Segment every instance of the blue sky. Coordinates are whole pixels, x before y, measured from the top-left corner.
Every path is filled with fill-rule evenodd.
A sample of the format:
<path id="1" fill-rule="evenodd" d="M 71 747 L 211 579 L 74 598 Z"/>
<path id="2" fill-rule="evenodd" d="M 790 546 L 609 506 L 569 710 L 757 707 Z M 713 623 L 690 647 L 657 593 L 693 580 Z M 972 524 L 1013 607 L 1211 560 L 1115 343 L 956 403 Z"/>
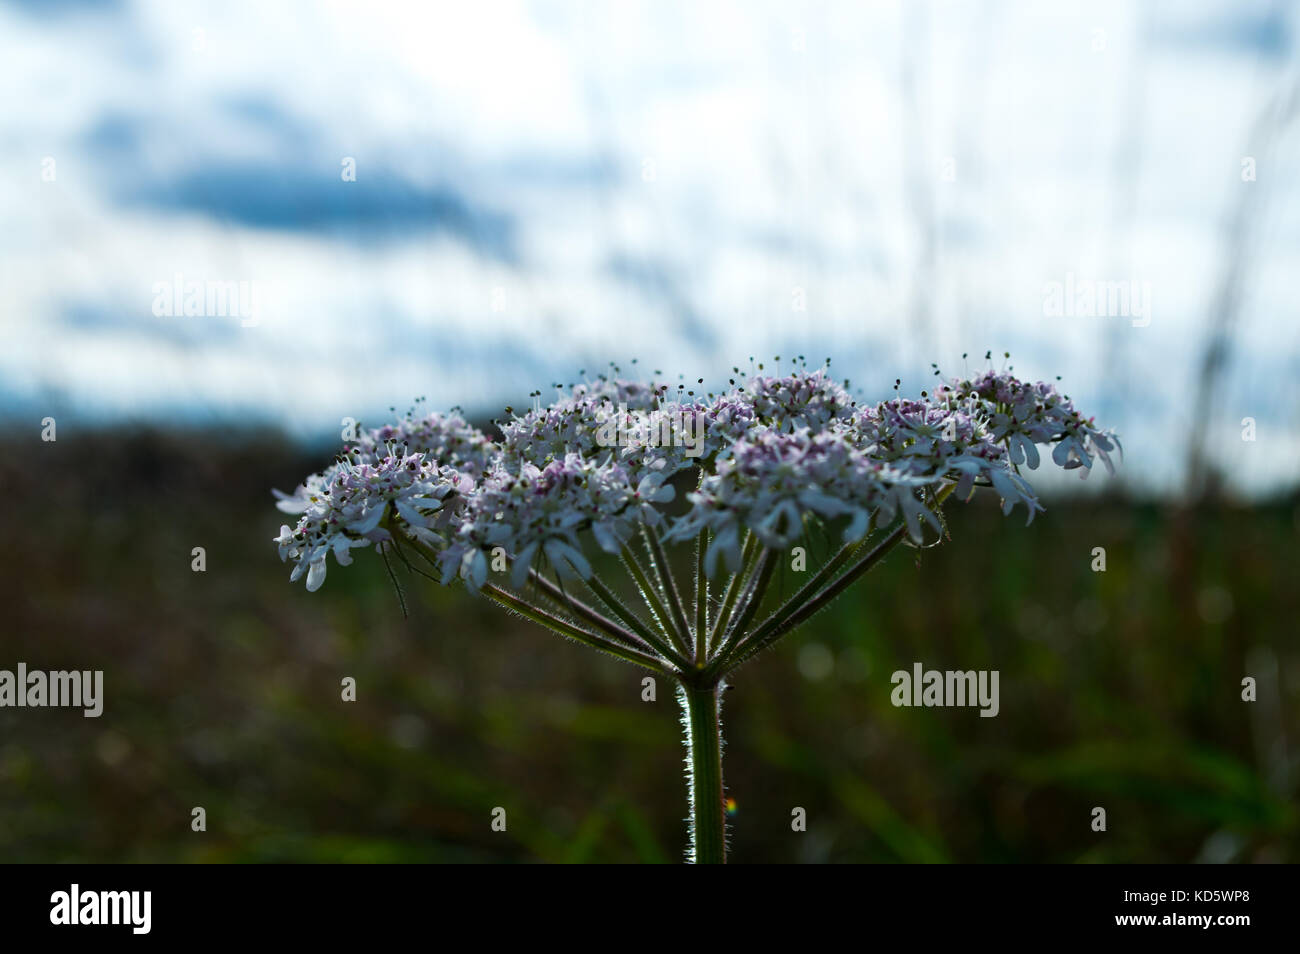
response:
<path id="1" fill-rule="evenodd" d="M 1224 373 L 1205 423 L 1211 454 L 1245 493 L 1291 486 L 1300 467 L 1300 356 L 1294 288 L 1300 254 L 1300 106 L 1296 7 L 1261 3 L 612 3 L 63 3 L 0 4 L 0 75 L 3 79 L 0 414 L 25 421 L 56 413 L 77 421 L 272 422 L 301 438 L 326 439 L 348 414 L 373 421 L 416 396 L 489 414 L 552 382 L 629 359 L 714 382 L 751 355 L 826 356 L 870 398 L 925 386 L 931 361 L 952 374 L 1004 349 L 1030 378 L 1063 376 L 1066 391 L 1125 435 L 1128 480 L 1157 491 L 1179 485 L 1206 336 L 1228 288 L 1233 306 Z M 1150 292 L 1150 315 L 1051 315 L 1044 306 L 1046 288 L 1064 283 L 1133 282 Z M 157 286 L 240 281 L 257 293 L 258 317 L 156 314 Z M 1256 419 L 1257 441 L 1240 440 L 1244 417 Z"/>

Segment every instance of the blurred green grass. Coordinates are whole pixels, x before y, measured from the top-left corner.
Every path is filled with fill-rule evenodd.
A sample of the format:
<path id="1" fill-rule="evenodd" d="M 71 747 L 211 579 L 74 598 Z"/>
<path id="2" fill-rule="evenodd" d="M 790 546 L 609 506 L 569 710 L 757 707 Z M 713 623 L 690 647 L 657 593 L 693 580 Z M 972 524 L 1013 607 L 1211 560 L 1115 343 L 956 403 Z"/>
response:
<path id="1" fill-rule="evenodd" d="M 79 710 L 0 709 L 0 861 L 677 862 L 683 852 L 685 801 L 677 708 L 670 686 L 660 683 L 656 703 L 641 702 L 641 672 L 542 632 L 462 590 L 408 577 L 410 618 L 404 620 L 380 560 L 367 550 L 314 594 L 289 582 L 271 541 L 281 522 L 268 488 L 289 489 L 330 455 L 291 449 L 276 434 L 73 433 L 61 423 L 57 444 L 9 434 L 0 479 L 7 512 L 0 667 L 104 669 L 105 715 L 86 720 Z M 1111 497 L 1053 501 L 1029 529 L 985 502 L 950 508 L 953 541 L 931 550 L 899 552 L 811 624 L 741 671 L 724 701 L 726 783 L 738 806 L 731 837 L 734 862 L 960 861 L 1029 862 L 1297 861 L 1300 838 L 1296 804 L 1300 689 L 1295 561 L 1299 510 L 1295 500 L 1253 508 L 1216 505 L 1183 512 Z M 890 673 L 918 661 L 937 669 L 995 668 L 1001 672 L 1001 714 L 983 720 L 974 709 L 897 709 L 890 704 Z M 1240 701 L 1242 676 L 1259 680 L 1259 702 Z M 1091 808 L 1107 808 L 1108 832 L 1091 831 Z M 207 832 L 190 831 L 191 807 L 206 808 Z M 190 571 L 192 547 L 206 547 L 207 572 Z M 340 701 L 342 677 L 356 677 L 357 702 Z M 790 831 L 793 807 L 807 809 L 808 832 Z M 1090 571 L 1094 546 L 1107 548 L 1107 572 Z M 507 831 L 491 831 L 491 811 L 506 808 Z"/>

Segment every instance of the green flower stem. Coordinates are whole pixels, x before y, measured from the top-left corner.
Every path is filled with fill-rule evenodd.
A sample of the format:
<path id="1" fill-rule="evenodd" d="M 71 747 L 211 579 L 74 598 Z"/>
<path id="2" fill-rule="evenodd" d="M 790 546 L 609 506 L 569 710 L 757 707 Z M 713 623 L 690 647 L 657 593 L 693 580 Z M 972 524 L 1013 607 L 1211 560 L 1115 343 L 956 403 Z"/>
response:
<path id="1" fill-rule="evenodd" d="M 689 661 L 674 649 L 665 638 L 640 620 L 598 576 L 594 575 L 584 582 L 602 604 L 630 629 L 639 636 L 664 658 L 683 671 L 690 668 Z"/>
<path id="2" fill-rule="evenodd" d="M 659 584 L 659 590 L 670 614 L 673 628 L 684 653 L 688 654 L 692 651 L 690 627 L 685 614 L 684 605 L 678 592 L 669 561 L 657 534 L 648 524 L 643 524 L 642 529 L 652 567 Z"/>
<path id="3" fill-rule="evenodd" d="M 856 562 L 838 578 L 789 616 L 775 625 L 761 641 L 755 641 L 751 649 L 741 654 L 736 664 L 761 650 L 820 611 L 854 582 L 877 564 L 903 539 L 907 531 L 905 524 L 901 523 L 863 558 Z"/>
<path id="4" fill-rule="evenodd" d="M 603 634 L 636 650 L 650 654 L 654 648 L 645 642 L 635 634 L 597 611 L 545 577 L 535 569 L 529 568 L 529 577 L 551 600 L 574 615 L 596 627 Z"/>
<path id="5" fill-rule="evenodd" d="M 736 614 L 729 626 L 725 640 L 715 653 L 713 660 L 705 670 L 716 677 L 724 675 L 726 662 L 733 649 L 746 634 L 749 626 L 761 604 L 773 574 L 776 562 L 774 552 L 769 548 L 763 547 L 758 562 L 747 583 L 743 594 L 736 608 Z"/>
<path id="6" fill-rule="evenodd" d="M 635 581 L 643 599 L 661 630 L 668 634 L 676 646 L 685 648 L 683 652 L 689 653 L 689 645 L 680 634 L 674 632 L 674 626 L 669 613 L 660 599 L 654 586 L 630 549 L 626 547 L 623 552 L 623 561 L 626 568 Z"/>
<path id="7" fill-rule="evenodd" d="M 740 572 L 732 575 L 724 592 L 722 603 L 714 623 L 710 639 L 710 645 L 715 646 L 720 642 L 727 626 L 736 601 L 751 567 L 757 547 L 757 541 L 752 532 L 747 531 L 745 542 L 742 551 Z"/>
<path id="8" fill-rule="evenodd" d="M 485 583 L 480 592 L 492 600 L 524 617 L 557 633 L 616 657 L 663 675 L 674 676 L 658 659 L 581 629 L 570 622 L 554 615 L 491 583 Z"/>
<path id="9" fill-rule="evenodd" d="M 765 638 L 771 631 L 804 606 L 845 564 L 853 555 L 865 546 L 867 537 L 859 541 L 843 545 L 817 572 L 814 576 L 750 633 L 746 635 L 732 651 L 732 655 L 743 653 L 752 644 Z M 722 659 L 721 664 L 725 672 L 728 667 L 729 659 Z"/>
<path id="10" fill-rule="evenodd" d="M 695 634 L 696 644 L 695 661 L 697 666 L 705 665 L 708 654 L 708 581 L 705 569 L 705 559 L 708 542 L 708 529 L 702 529 L 699 533 L 696 546 L 695 613 Z"/>
<path id="11" fill-rule="evenodd" d="M 530 603 L 521 597 L 487 582 L 481 591 L 485 595 L 522 616 L 559 634 L 590 646 L 596 649 L 655 672 L 670 676 L 674 673 L 665 667 L 661 661 L 653 655 L 579 628 L 571 622 Z M 402 532 L 404 541 L 432 565 L 436 566 L 435 554 L 425 545 Z M 385 523 L 395 535 L 401 533 L 401 529 L 390 517 Z"/>
<path id="12" fill-rule="evenodd" d="M 688 750 L 688 794 L 690 806 L 690 843 L 688 860 L 700 864 L 724 864 L 726 859 L 725 797 L 723 786 L 721 755 L 722 749 L 720 714 L 720 684 L 711 682 L 683 682 L 679 688 L 679 699 L 683 708 L 683 719 Z"/>
<path id="13" fill-rule="evenodd" d="M 722 660 L 722 672 L 728 672 L 747 661 L 817 613 L 884 558 L 906 536 L 906 522 L 901 522 L 880 543 L 864 556 L 857 560 L 835 580 L 786 616 L 776 621 L 765 634 L 750 639 L 727 659 Z M 936 507 L 940 507 L 955 488 L 956 484 L 949 484 L 935 496 Z"/>
<path id="14" fill-rule="evenodd" d="M 846 543 L 815 573 L 813 578 L 802 585 L 795 595 L 787 600 L 750 634 L 750 638 L 761 638 L 776 624 L 805 604 L 818 590 L 822 589 L 848 560 L 856 552 L 866 545 L 866 537 L 855 543 Z"/>

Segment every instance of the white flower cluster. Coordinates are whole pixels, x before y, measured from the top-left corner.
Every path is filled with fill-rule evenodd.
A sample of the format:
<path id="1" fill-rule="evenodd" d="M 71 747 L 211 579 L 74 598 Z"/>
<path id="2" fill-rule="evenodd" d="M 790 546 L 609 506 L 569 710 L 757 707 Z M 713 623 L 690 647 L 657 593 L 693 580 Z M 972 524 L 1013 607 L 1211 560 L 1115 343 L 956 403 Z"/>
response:
<path id="1" fill-rule="evenodd" d="M 1099 456 L 1109 469 L 1118 440 L 1084 419 L 1051 384 L 1021 382 L 1005 371 L 949 382 L 917 399 L 899 398 L 863 407 L 824 371 L 799 371 L 783 376 L 756 376 L 718 395 L 670 394 L 667 386 L 604 378 L 571 388 L 550 404 L 503 422 L 498 444 L 455 414 L 414 417 L 367 433 L 328 472 L 311 477 L 292 497 L 281 494 L 280 509 L 302 515 L 296 528 L 283 527 L 277 541 L 282 559 L 294 559 L 293 580 L 306 573 L 309 590 L 321 585 L 328 552 L 346 566 L 351 548 L 386 541 L 391 524 L 435 553 L 444 583 L 460 578 L 476 588 L 484 584 L 494 551 L 513 560 L 512 582 L 520 586 L 542 556 L 562 576 L 590 577 L 591 567 L 583 551 L 586 534 L 604 551 L 619 553 L 639 524 L 666 525 L 666 539 L 684 539 L 706 528 L 712 535 L 705 566 L 712 576 L 720 559 L 737 570 L 746 529 L 768 547 L 786 547 L 803 535 L 808 520 L 845 520 L 845 540 L 861 539 L 874 515 L 881 526 L 901 514 L 912 538 L 920 541 L 923 523 L 941 527 L 929 503 L 940 486 L 955 481 L 958 498 L 967 499 L 976 486 L 990 486 L 1002 497 L 1004 513 L 1023 502 L 1031 518 L 1041 507 L 1019 468 L 1039 466 L 1038 445 L 1053 445 L 1052 461 L 1063 467 L 1088 469 Z M 674 499 L 673 477 L 695 470 L 688 511 L 669 521 L 659 506 Z"/>
<path id="2" fill-rule="evenodd" d="M 314 591 L 323 583 L 326 573 L 326 557 L 330 552 L 343 567 L 351 563 L 350 549 L 387 541 L 391 535 L 381 524 L 392 508 L 413 535 L 434 538 L 444 526 L 443 502 L 450 494 L 468 492 L 473 486 L 472 480 L 420 453 L 402 454 L 389 445 L 383 451 L 368 455 L 343 456 L 325 473 L 312 476 L 290 496 L 276 491 L 280 511 L 301 516 L 295 528 L 283 524 L 276 540 L 281 560 L 295 561 L 291 582 L 306 574 L 307 590 Z"/>
<path id="3" fill-rule="evenodd" d="M 444 583 L 461 576 L 477 589 L 485 583 L 488 568 L 487 555 L 497 546 L 513 558 L 512 583 L 521 586 L 540 551 L 561 576 L 588 578 L 592 569 L 584 556 L 578 533 L 589 528 L 601 549 L 617 554 L 632 532 L 634 520 L 656 525 L 663 515 L 651 505 L 670 501 L 675 493 L 659 474 L 648 475 L 632 486 L 627 470 L 607 456 L 602 462 L 573 453 L 542 468 L 525 461 L 512 470 L 504 464 L 493 471 L 468 495 L 462 523 L 439 557 Z"/>
<path id="4" fill-rule="evenodd" d="M 364 432 L 358 442 L 358 449 L 364 457 L 373 457 L 391 446 L 402 449 L 407 453 L 421 454 L 440 464 L 450 466 L 466 474 L 479 475 L 485 473 L 498 452 L 496 445 L 480 430 L 468 424 L 458 411 L 447 414 L 431 413 L 418 416 L 412 411 L 400 422 Z"/>

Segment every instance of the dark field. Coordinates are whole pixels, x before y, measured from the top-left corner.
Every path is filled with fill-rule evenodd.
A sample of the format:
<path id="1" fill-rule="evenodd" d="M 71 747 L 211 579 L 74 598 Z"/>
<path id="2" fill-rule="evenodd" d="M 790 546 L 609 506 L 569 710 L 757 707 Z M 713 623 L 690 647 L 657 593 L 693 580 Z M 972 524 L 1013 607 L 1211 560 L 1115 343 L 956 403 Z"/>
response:
<path id="1" fill-rule="evenodd" d="M 104 669 L 105 714 L 89 720 L 77 709 L 0 709 L 0 859 L 7 861 L 680 861 L 686 808 L 677 702 L 661 680 L 656 703 L 641 702 L 641 671 L 557 638 L 456 587 L 445 589 L 403 573 L 411 616 L 404 619 L 381 560 L 369 549 L 312 595 L 289 580 L 271 542 L 281 522 L 269 488 L 289 489 L 331 455 L 287 450 L 273 434 L 220 438 L 120 432 L 79 435 L 61 422 L 57 444 L 10 434 L 0 469 L 7 536 L 0 669 Z M 1297 501 L 1246 509 L 1217 504 L 1177 511 L 1115 498 L 1082 502 L 1045 498 L 1046 511 L 1026 530 L 1022 510 L 1005 521 L 989 500 L 949 508 L 953 540 L 923 553 L 902 549 L 811 624 L 740 673 L 724 707 L 727 789 L 736 800 L 731 861 L 1107 862 L 1300 860 L 1296 759 L 1300 749 L 1300 678 Z M 999 669 L 1002 712 L 987 720 L 974 709 L 893 708 L 889 675 L 916 662 L 935 669 Z M 192 547 L 206 547 L 207 572 L 191 572 Z M 190 831 L 192 807 L 206 808 L 207 832 Z M 793 807 L 807 809 L 808 832 L 791 832 Z M 358 701 L 340 701 L 343 677 L 356 677 Z M 1258 702 L 1242 702 L 1241 679 L 1258 680 Z M 1107 809 L 1107 832 L 1091 830 L 1093 806 Z M 1107 572 L 1090 570 L 1095 546 L 1107 548 Z M 490 830 L 495 806 L 507 809 L 507 832 Z"/>

